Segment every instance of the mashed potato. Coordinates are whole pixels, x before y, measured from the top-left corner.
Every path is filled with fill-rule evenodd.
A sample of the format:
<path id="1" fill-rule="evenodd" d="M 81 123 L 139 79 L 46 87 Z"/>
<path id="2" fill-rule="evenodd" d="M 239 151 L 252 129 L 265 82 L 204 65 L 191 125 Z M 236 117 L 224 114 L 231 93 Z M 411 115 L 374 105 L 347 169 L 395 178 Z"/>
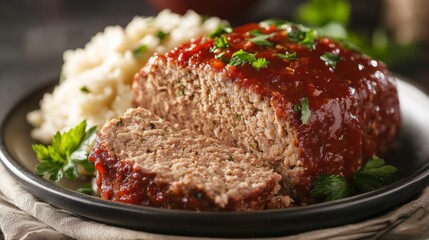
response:
<path id="1" fill-rule="evenodd" d="M 47 144 L 57 131 L 64 131 L 76 125 L 85 118 L 89 126 L 102 125 L 106 120 L 119 116 L 126 110 L 131 107 L 132 95 L 131 86 L 134 74 L 142 67 L 153 53 L 163 53 L 171 49 L 175 46 L 195 36 L 207 33 L 214 30 L 222 21 L 217 18 L 210 18 L 204 21 L 201 16 L 191 11 L 182 16 L 170 12 L 165 10 L 155 17 L 136 17 L 124 28 L 117 26 L 111 26 L 94 36 L 84 49 L 69 50 L 64 53 L 64 64 L 62 68 L 62 78 L 59 84 L 52 93 L 46 93 L 40 103 L 40 109 L 30 112 L 27 117 L 29 123 L 33 126 L 32 137 Z"/>

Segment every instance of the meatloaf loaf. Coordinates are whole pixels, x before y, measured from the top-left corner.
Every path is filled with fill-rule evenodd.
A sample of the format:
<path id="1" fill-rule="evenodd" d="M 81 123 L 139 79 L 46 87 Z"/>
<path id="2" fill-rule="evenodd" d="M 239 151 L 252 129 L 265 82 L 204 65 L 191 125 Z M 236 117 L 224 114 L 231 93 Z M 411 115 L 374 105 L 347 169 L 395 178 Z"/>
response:
<path id="1" fill-rule="evenodd" d="M 282 176 L 263 166 L 261 161 L 240 149 L 223 145 L 217 140 L 198 134 L 189 130 L 180 130 L 146 110 L 139 108 L 127 111 L 121 118 L 108 121 L 99 132 L 95 145 L 92 150 L 89 159 L 94 162 L 97 173 L 97 184 L 102 198 L 123 202 L 163 208 L 172 208 L 192 210 L 241 211 L 259 210 L 265 208 L 267 204 L 278 202 L 278 197 L 273 197 L 280 188 L 279 181 Z"/>
<path id="2" fill-rule="evenodd" d="M 153 56 L 145 67 L 136 75 L 133 86 L 135 106 L 141 106 L 184 128 L 195 130 L 207 136 L 214 137 L 231 146 L 239 147 L 264 159 L 266 165 L 282 175 L 282 186 L 284 191 L 305 203 L 313 181 L 322 173 L 343 175 L 348 178 L 371 156 L 383 154 L 394 139 L 400 123 L 399 104 L 394 78 L 383 63 L 358 52 L 349 43 L 319 36 L 312 30 L 302 26 L 285 22 L 273 21 L 246 25 L 232 29 L 220 29 L 211 35 L 193 39 L 165 54 Z"/>

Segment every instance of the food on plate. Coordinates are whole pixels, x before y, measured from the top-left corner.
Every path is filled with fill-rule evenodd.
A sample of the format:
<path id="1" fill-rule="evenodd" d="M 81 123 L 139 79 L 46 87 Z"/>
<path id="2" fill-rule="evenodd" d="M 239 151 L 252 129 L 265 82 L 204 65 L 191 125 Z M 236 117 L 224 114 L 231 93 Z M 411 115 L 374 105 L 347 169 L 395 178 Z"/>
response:
<path id="1" fill-rule="evenodd" d="M 264 162 L 239 148 L 228 146 L 215 139 L 199 134 L 187 129 L 180 129 L 172 123 L 165 121 L 148 111 L 141 108 L 129 109 L 124 115 L 119 118 L 108 121 L 98 133 L 95 145 L 92 149 L 89 159 L 94 162 L 97 173 L 97 184 L 101 198 L 123 202 L 165 208 L 171 208 L 191 210 L 229 210 L 242 211 L 259 210 L 265 208 L 280 187 L 278 183 L 281 176 L 264 166 Z"/>
<path id="2" fill-rule="evenodd" d="M 40 104 L 40 109 L 31 112 L 28 116 L 28 120 L 34 128 L 32 132 L 32 137 L 47 144 L 57 131 L 66 131 L 85 119 L 89 126 L 100 125 L 104 123 L 106 119 L 117 117 L 130 107 L 132 98 L 131 85 L 135 73 L 145 64 L 147 60 L 154 52 L 161 53 L 168 51 L 178 44 L 196 36 L 210 32 L 216 28 L 222 21 L 218 18 L 212 17 L 206 19 L 191 11 L 182 16 L 170 12 L 165 10 L 155 17 L 136 17 L 124 28 L 117 26 L 109 26 L 102 32 L 93 37 L 84 49 L 69 50 L 64 53 L 64 62 L 60 84 L 56 87 L 52 93 L 46 93 Z"/>
<path id="3" fill-rule="evenodd" d="M 205 20 L 191 12 L 182 17 L 164 11 L 155 18 L 136 18 L 125 28 L 107 28 L 104 33 L 95 37 L 85 49 L 66 53 L 63 71 L 65 78 L 52 94 L 47 94 L 41 104 L 41 110 L 31 113 L 28 118 L 36 127 L 32 133 L 35 138 L 47 142 L 50 136 L 57 131 L 51 146 L 34 145 L 39 161 L 36 173 L 47 177 L 52 181 L 59 181 L 62 177 L 75 178 L 84 170 L 90 171 L 92 166 L 88 159 L 88 148 L 92 147 L 90 159 L 95 165 L 99 194 L 104 199 L 164 208 L 175 208 L 193 210 L 245 211 L 311 204 L 320 200 L 334 200 L 381 187 L 395 180 L 393 173 L 397 170 L 376 156 L 383 156 L 395 138 L 400 124 L 399 103 L 394 78 L 382 63 L 360 53 L 355 46 L 344 40 L 319 36 L 317 32 L 304 26 L 276 19 L 244 25 L 233 29 L 224 25 L 216 17 Z M 90 126 L 102 124 L 106 119 L 110 119 L 99 132 L 95 145 L 92 145 L 95 128 L 85 130 L 86 123 Z M 131 91 L 131 76 L 147 61 L 146 65 L 135 75 Z M 121 115 L 130 106 L 136 107 Z"/>
<path id="4" fill-rule="evenodd" d="M 308 195 L 313 183 L 322 173 L 343 176 L 348 180 L 370 157 L 383 155 L 394 140 L 400 123 L 399 103 L 394 78 L 384 64 L 358 52 L 350 43 L 321 36 L 311 29 L 293 23 L 277 20 L 270 20 L 255 24 L 249 24 L 232 29 L 228 27 L 219 28 L 207 36 L 195 38 L 162 55 L 155 54 L 135 78 L 133 88 L 135 106 L 143 107 L 182 128 L 196 131 L 206 136 L 215 138 L 230 146 L 241 148 L 264 160 L 269 167 L 281 175 L 282 192 L 288 194 L 300 203 L 310 203 L 314 200 Z"/>

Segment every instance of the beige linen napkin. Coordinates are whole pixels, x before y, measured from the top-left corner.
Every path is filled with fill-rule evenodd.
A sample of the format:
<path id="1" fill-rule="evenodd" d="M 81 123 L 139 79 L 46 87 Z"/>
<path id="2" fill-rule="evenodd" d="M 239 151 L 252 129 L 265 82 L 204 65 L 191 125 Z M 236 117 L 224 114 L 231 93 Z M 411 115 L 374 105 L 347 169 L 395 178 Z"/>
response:
<path id="1" fill-rule="evenodd" d="M 164 235 L 131 230 L 107 225 L 80 218 L 68 212 L 54 207 L 41 201 L 25 190 L 9 175 L 2 164 L 0 164 L 0 228 L 4 238 L 8 240 L 13 239 L 86 239 L 90 240 L 101 239 L 138 239 L 153 240 L 166 239 L 170 240 L 195 239 L 195 238 Z M 301 240 L 308 239 L 366 239 L 374 235 L 396 220 L 408 215 L 421 206 L 428 210 L 429 206 L 429 188 L 426 188 L 418 198 L 381 217 L 354 224 L 308 232 L 296 235 L 272 239 L 282 239 L 286 240 L 297 239 Z"/>

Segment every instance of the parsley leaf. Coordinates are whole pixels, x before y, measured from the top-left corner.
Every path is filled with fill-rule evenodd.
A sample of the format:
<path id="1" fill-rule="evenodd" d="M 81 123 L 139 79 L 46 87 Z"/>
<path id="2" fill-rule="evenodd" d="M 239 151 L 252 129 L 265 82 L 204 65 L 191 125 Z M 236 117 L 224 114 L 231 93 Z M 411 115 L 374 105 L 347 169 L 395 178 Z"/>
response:
<path id="1" fill-rule="evenodd" d="M 341 43 L 342 46 L 347 49 L 352 51 L 360 53 L 361 51 L 362 53 L 362 49 L 357 46 L 346 39 L 337 37 L 333 37 L 333 39 L 334 39 L 340 43 Z"/>
<path id="2" fill-rule="evenodd" d="M 133 50 L 133 54 L 135 58 L 140 59 L 142 55 L 146 50 L 147 52 L 147 46 L 143 44 Z"/>
<path id="3" fill-rule="evenodd" d="M 225 54 L 225 52 L 222 52 L 220 53 L 216 55 L 215 54 L 215 59 L 220 59 L 224 62 L 228 62 L 228 59 L 224 56 Z"/>
<path id="4" fill-rule="evenodd" d="M 336 175 L 325 174 L 321 174 L 313 183 L 313 187 L 310 192 L 310 196 L 316 198 L 323 197 L 325 201 L 331 201 L 341 199 L 346 197 L 351 196 L 350 187 L 345 177 Z"/>
<path id="5" fill-rule="evenodd" d="M 242 66 L 246 63 L 252 63 L 256 61 L 256 54 L 254 54 L 247 52 L 242 49 L 239 49 L 241 50 L 235 52 L 232 56 L 231 61 L 230 59 L 229 65 L 236 66 L 240 65 Z"/>
<path id="6" fill-rule="evenodd" d="M 315 49 L 315 40 L 317 36 L 317 32 L 312 29 L 299 25 L 294 25 L 295 29 L 291 29 L 288 33 L 288 38 L 293 42 L 297 43 L 310 49 Z"/>
<path id="7" fill-rule="evenodd" d="M 326 52 L 319 58 L 324 61 L 327 66 L 331 66 L 334 70 L 337 64 L 341 59 L 342 58 L 338 55 L 330 52 Z"/>
<path id="8" fill-rule="evenodd" d="M 270 62 L 268 61 L 264 58 L 259 58 L 254 62 L 253 61 L 252 65 L 255 69 L 260 70 L 262 68 L 268 67 L 267 66 Z"/>
<path id="9" fill-rule="evenodd" d="M 232 32 L 232 28 L 228 26 L 222 25 L 219 26 L 212 32 L 207 36 L 210 38 L 214 38 L 222 35 L 226 33 L 230 33 Z"/>
<path id="10" fill-rule="evenodd" d="M 355 182 L 356 186 L 360 192 L 366 192 L 374 190 L 394 182 L 398 179 L 396 175 L 392 174 L 398 170 L 395 167 L 390 165 L 386 165 L 384 160 L 374 156 L 369 159 L 361 169 L 355 173 L 353 178 Z"/>
<path id="11" fill-rule="evenodd" d="M 211 49 L 210 47 L 210 52 L 215 52 L 216 50 L 221 48 L 225 48 L 229 47 L 229 44 L 227 39 L 225 35 L 221 35 L 220 37 L 216 37 L 214 43 L 214 44 Z"/>
<path id="12" fill-rule="evenodd" d="M 94 171 L 93 163 L 88 161 L 88 153 L 89 147 L 94 140 L 96 135 L 96 127 L 93 127 L 86 131 L 86 121 L 84 120 L 75 127 L 64 133 L 57 132 L 53 137 L 52 144 L 47 146 L 40 144 L 33 144 L 32 147 L 35 152 L 39 162 L 36 167 L 36 174 L 40 176 L 48 176 L 50 181 L 58 181 L 65 177 L 72 179 L 78 178 L 78 173 L 77 169 L 80 164 L 86 171 L 90 172 Z"/>
<path id="13" fill-rule="evenodd" d="M 288 60 L 296 60 L 296 52 L 291 53 L 287 52 L 285 54 L 277 53 L 274 54 L 276 57 Z"/>
<path id="14" fill-rule="evenodd" d="M 160 41 L 161 42 L 170 34 L 161 30 L 159 30 L 156 34 L 157 37 Z"/>
<path id="15" fill-rule="evenodd" d="M 258 30 L 253 30 L 248 33 L 254 37 L 249 39 L 248 40 L 258 46 L 273 46 L 273 43 L 267 40 L 275 34 L 264 34 L 262 33 Z"/>
<path id="16" fill-rule="evenodd" d="M 242 66 L 247 63 L 251 64 L 253 68 L 259 70 L 262 68 L 266 67 L 270 63 L 264 58 L 258 58 L 256 57 L 256 53 L 251 53 L 247 52 L 242 49 L 241 49 L 233 54 L 231 59 L 228 64 L 232 66 L 236 66 L 240 65 Z"/>
<path id="17" fill-rule="evenodd" d="M 327 174 L 321 174 L 313 183 L 313 187 L 310 192 L 310 196 L 317 198 L 322 198 L 326 201 L 336 200 L 350 196 L 357 193 L 362 193 L 372 191 L 380 188 L 396 181 L 398 178 L 394 173 L 398 170 L 393 166 L 387 165 L 383 159 L 373 156 L 356 172 L 354 174 L 351 182 L 349 182 L 342 176 Z"/>
<path id="18" fill-rule="evenodd" d="M 308 98 L 305 98 L 305 97 L 301 99 L 300 105 L 296 104 L 294 104 L 293 109 L 296 112 L 300 112 L 301 114 L 301 120 L 302 124 L 306 124 L 309 120 L 311 115 L 311 111 L 309 107 L 309 102 Z"/>
<path id="19" fill-rule="evenodd" d="M 87 86 L 82 86 L 80 89 L 81 92 L 86 93 L 90 93 L 90 92 Z"/>

